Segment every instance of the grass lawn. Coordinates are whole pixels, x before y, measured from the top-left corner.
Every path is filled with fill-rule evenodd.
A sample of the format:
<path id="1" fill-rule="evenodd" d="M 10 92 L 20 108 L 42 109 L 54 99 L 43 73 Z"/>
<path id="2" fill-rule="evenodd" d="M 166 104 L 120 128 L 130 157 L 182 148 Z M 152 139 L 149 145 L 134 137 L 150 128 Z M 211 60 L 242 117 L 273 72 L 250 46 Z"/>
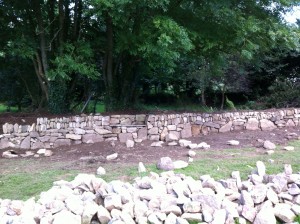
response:
<path id="1" fill-rule="evenodd" d="M 255 167 L 258 160 L 262 161 L 265 163 L 268 174 L 276 174 L 283 171 L 284 164 L 291 164 L 294 172 L 300 172 L 300 140 L 288 144 L 295 147 L 295 151 L 284 151 L 278 148 L 273 155 L 264 155 L 260 153 L 256 153 L 255 149 L 244 149 L 220 150 L 216 151 L 210 150 L 202 151 L 198 150 L 197 154 L 201 154 L 202 159 L 197 160 L 190 164 L 187 168 L 175 171 L 177 173 L 181 173 L 192 176 L 196 179 L 205 174 L 210 174 L 214 179 L 218 180 L 230 177 L 232 171 L 240 171 L 242 179 L 245 180 L 247 177 Z M 10 166 L 10 172 L 0 171 L 0 198 L 19 199 L 25 200 L 33 196 L 37 197 L 43 191 L 49 190 L 54 181 L 62 179 L 67 180 L 72 180 L 81 170 L 48 169 L 44 166 L 38 171 L 27 173 L 17 170 L 14 171 Z M 126 181 L 132 181 L 135 177 L 147 175 L 149 173 L 139 174 L 137 170 L 137 166 L 116 164 L 106 164 L 105 168 L 106 168 L 108 175 L 101 177 L 107 181 L 110 181 L 124 176 Z M 157 170 L 155 164 L 146 164 L 147 170 L 159 173 L 162 171 Z M 275 161 L 272 163 L 268 162 L 271 159 Z M 25 166 L 24 161 L 22 166 Z"/>
<path id="2" fill-rule="evenodd" d="M 0 104 L 0 113 L 7 112 L 7 106 L 5 104 L 1 103 Z M 16 107 L 10 107 L 10 112 L 17 112 L 18 110 L 18 108 Z"/>

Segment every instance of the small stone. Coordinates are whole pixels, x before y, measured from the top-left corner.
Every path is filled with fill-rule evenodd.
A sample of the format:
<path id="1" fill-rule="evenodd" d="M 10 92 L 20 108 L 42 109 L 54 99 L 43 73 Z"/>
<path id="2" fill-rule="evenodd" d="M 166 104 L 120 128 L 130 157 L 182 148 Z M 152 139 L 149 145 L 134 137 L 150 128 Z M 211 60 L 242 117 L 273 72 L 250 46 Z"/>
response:
<path id="1" fill-rule="evenodd" d="M 153 142 L 151 145 L 151 147 L 162 147 L 162 144 L 165 142 L 161 141 L 157 141 L 159 142 Z"/>
<path id="2" fill-rule="evenodd" d="M 274 154 L 275 151 L 273 150 L 267 150 L 265 153 L 265 154 L 270 155 Z"/>
<path id="3" fill-rule="evenodd" d="M 133 140 L 128 139 L 126 142 L 126 147 L 129 148 L 133 148 L 135 143 Z"/>
<path id="4" fill-rule="evenodd" d="M 54 215 L 54 217 L 53 224 L 64 224 L 68 223 L 77 224 L 81 224 L 81 217 L 78 215 L 76 215 L 69 211 L 63 210 L 62 211 Z"/>
<path id="5" fill-rule="evenodd" d="M 173 162 L 174 168 L 175 169 L 182 169 L 187 167 L 188 165 L 188 163 L 184 161 L 180 160 L 175 161 Z"/>
<path id="6" fill-rule="evenodd" d="M 290 175 L 293 174 L 292 166 L 289 164 L 284 164 L 284 172 L 286 175 Z"/>
<path id="7" fill-rule="evenodd" d="M 265 142 L 264 140 L 263 147 L 268 150 L 272 150 L 276 149 L 276 145 L 275 144 L 268 140 L 266 140 Z"/>
<path id="8" fill-rule="evenodd" d="M 257 172 L 259 176 L 264 176 L 266 173 L 266 168 L 263 162 L 259 161 L 256 162 Z"/>
<path id="9" fill-rule="evenodd" d="M 45 154 L 46 150 L 47 149 L 42 148 L 44 149 L 39 149 L 37 152 L 37 154 L 41 154 L 39 155 L 44 154 Z"/>
<path id="10" fill-rule="evenodd" d="M 116 209 L 121 209 L 122 207 L 121 196 L 117 194 L 114 193 L 112 194 L 107 195 L 104 199 L 104 207 L 108 210 L 110 211 L 115 208 Z"/>
<path id="11" fill-rule="evenodd" d="M 192 143 L 188 145 L 188 148 L 193 149 L 197 149 L 198 148 L 198 144 L 192 144 Z"/>
<path id="12" fill-rule="evenodd" d="M 169 171 L 174 169 L 174 167 L 175 169 L 174 164 L 171 158 L 169 157 L 162 157 L 157 164 L 157 168 L 162 170 Z"/>
<path id="13" fill-rule="evenodd" d="M 276 162 L 272 159 L 269 159 L 268 162 L 272 164 L 272 163 Z"/>
<path id="14" fill-rule="evenodd" d="M 202 142 L 198 144 L 198 148 L 209 149 L 210 148 L 210 144 L 209 146 L 206 142 Z"/>
<path id="15" fill-rule="evenodd" d="M 178 141 L 178 136 L 177 135 L 173 133 L 169 133 L 168 135 L 167 133 L 165 140 L 168 142 L 174 141 Z"/>
<path id="16" fill-rule="evenodd" d="M 178 145 L 178 143 L 174 141 L 173 142 L 169 142 L 168 145 L 169 146 L 174 146 Z"/>
<path id="17" fill-rule="evenodd" d="M 139 162 L 138 168 L 138 172 L 141 173 L 146 172 L 146 169 L 143 163 L 141 162 Z"/>
<path id="18" fill-rule="evenodd" d="M 106 159 L 107 160 L 109 161 L 117 159 L 118 155 L 118 153 L 114 153 L 112 154 L 107 156 Z"/>
<path id="19" fill-rule="evenodd" d="M 187 147 L 190 143 L 191 145 L 191 141 L 189 141 L 184 139 L 180 139 L 179 141 L 179 145 L 182 147 Z"/>
<path id="20" fill-rule="evenodd" d="M 191 163 L 195 160 L 191 157 L 188 158 L 188 163 Z"/>
<path id="21" fill-rule="evenodd" d="M 188 156 L 191 157 L 195 157 L 196 156 L 196 152 L 192 150 L 189 150 L 188 152 Z"/>
<path id="22" fill-rule="evenodd" d="M 236 146 L 239 145 L 239 141 L 233 140 L 227 141 L 227 144 L 230 145 Z"/>
<path id="23" fill-rule="evenodd" d="M 102 167 L 100 166 L 97 170 L 97 175 L 101 175 L 101 176 L 106 174 L 106 170 Z"/>
<path id="24" fill-rule="evenodd" d="M 2 153 L 2 157 L 5 158 L 9 158 L 7 159 L 14 158 L 18 157 L 18 156 L 15 151 L 11 150 L 7 150 L 9 151 L 5 151 Z"/>
<path id="25" fill-rule="evenodd" d="M 108 210 L 101 205 L 98 208 L 97 214 L 98 220 L 99 218 L 100 223 L 107 223 L 111 220 L 111 216 Z"/>
<path id="26" fill-rule="evenodd" d="M 44 154 L 45 157 L 49 157 L 53 155 L 53 151 L 49 150 L 46 150 Z"/>
<path id="27" fill-rule="evenodd" d="M 292 146 L 287 146 L 283 148 L 284 150 L 289 151 L 294 151 L 295 148 Z"/>

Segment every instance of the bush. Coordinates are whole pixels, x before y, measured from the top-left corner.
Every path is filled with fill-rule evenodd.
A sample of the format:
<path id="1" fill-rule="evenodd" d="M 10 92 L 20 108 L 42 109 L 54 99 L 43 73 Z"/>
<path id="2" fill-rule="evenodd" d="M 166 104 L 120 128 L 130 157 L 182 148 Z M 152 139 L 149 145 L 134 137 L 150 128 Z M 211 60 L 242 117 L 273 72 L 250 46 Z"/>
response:
<path id="1" fill-rule="evenodd" d="M 299 107 L 300 105 L 300 85 L 299 80 L 291 79 L 286 79 L 284 80 L 276 80 L 269 88 L 269 94 L 263 98 L 263 100 L 269 108 L 270 107 L 282 108 L 289 107 Z"/>

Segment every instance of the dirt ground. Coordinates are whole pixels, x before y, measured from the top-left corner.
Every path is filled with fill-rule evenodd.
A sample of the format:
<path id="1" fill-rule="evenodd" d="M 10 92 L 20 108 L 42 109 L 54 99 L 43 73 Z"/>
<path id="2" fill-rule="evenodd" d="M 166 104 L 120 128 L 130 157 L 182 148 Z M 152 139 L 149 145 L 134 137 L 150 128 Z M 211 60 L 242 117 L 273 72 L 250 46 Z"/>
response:
<path id="1" fill-rule="evenodd" d="M 128 165 L 136 165 L 139 161 L 147 164 L 156 163 L 160 157 L 168 156 L 175 160 L 176 159 L 188 160 L 187 154 L 189 149 L 178 146 L 169 146 L 165 143 L 162 147 L 151 147 L 151 141 L 144 141 L 141 143 L 136 143 L 134 148 L 126 148 L 125 143 L 113 142 L 104 142 L 93 144 L 87 144 L 75 145 L 57 148 L 52 149 L 54 153 L 51 157 L 41 157 L 37 158 L 29 157 L 23 158 L 21 157 L 12 159 L 17 166 L 13 169 L 18 169 L 27 172 L 39 169 L 51 168 L 73 170 L 80 170 L 80 172 L 93 172 L 100 166 L 109 166 L 119 168 Z M 242 131 L 226 133 L 214 133 L 204 136 L 193 137 L 188 139 L 195 143 L 205 142 L 211 146 L 210 150 L 223 150 L 237 148 L 244 148 L 255 147 L 257 152 L 263 151 L 262 144 L 258 139 L 271 141 L 282 146 L 287 145 L 290 140 L 299 138 L 300 134 L 300 127 L 295 127 L 291 128 L 286 128 L 269 131 Z M 0 174 L 5 174 L 5 172 L 11 172 L 13 168 L 7 169 L 11 161 L 0 157 Z M 118 159 L 111 161 L 107 161 L 106 156 L 113 153 L 118 153 Z M 226 143 L 230 140 L 236 140 L 240 142 L 240 146 L 230 146 Z M 27 150 L 13 149 L 18 155 L 23 153 Z M 196 159 L 201 157 L 201 153 L 197 153 Z M 6 150 L 0 150 L 1 155 Z M 196 149 L 196 151 L 202 149 Z"/>

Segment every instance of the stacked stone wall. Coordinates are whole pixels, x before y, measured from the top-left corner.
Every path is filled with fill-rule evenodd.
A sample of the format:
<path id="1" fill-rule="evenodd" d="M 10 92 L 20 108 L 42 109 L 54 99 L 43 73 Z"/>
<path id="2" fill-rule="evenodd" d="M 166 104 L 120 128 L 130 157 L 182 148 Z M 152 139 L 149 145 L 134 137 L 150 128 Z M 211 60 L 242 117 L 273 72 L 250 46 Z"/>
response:
<path id="1" fill-rule="evenodd" d="M 300 125 L 300 109 L 283 109 L 268 111 L 249 111 L 235 112 L 213 113 L 193 113 L 148 115 L 144 114 L 134 115 L 119 115 L 103 116 L 99 114 L 75 116 L 66 118 L 38 118 L 36 123 L 30 125 L 10 124 L 7 123 L 3 125 L 3 134 L 1 135 L 0 148 L 4 148 L 11 147 L 27 149 L 50 148 L 67 145 L 86 143 L 93 143 L 105 141 L 116 141 L 125 142 L 129 139 L 136 142 L 140 142 L 147 139 L 155 141 L 162 140 L 167 140 L 169 133 L 178 138 L 188 138 L 192 136 L 205 135 L 214 132 L 224 132 L 246 130 L 272 130 L 276 128 L 291 127 Z"/>

